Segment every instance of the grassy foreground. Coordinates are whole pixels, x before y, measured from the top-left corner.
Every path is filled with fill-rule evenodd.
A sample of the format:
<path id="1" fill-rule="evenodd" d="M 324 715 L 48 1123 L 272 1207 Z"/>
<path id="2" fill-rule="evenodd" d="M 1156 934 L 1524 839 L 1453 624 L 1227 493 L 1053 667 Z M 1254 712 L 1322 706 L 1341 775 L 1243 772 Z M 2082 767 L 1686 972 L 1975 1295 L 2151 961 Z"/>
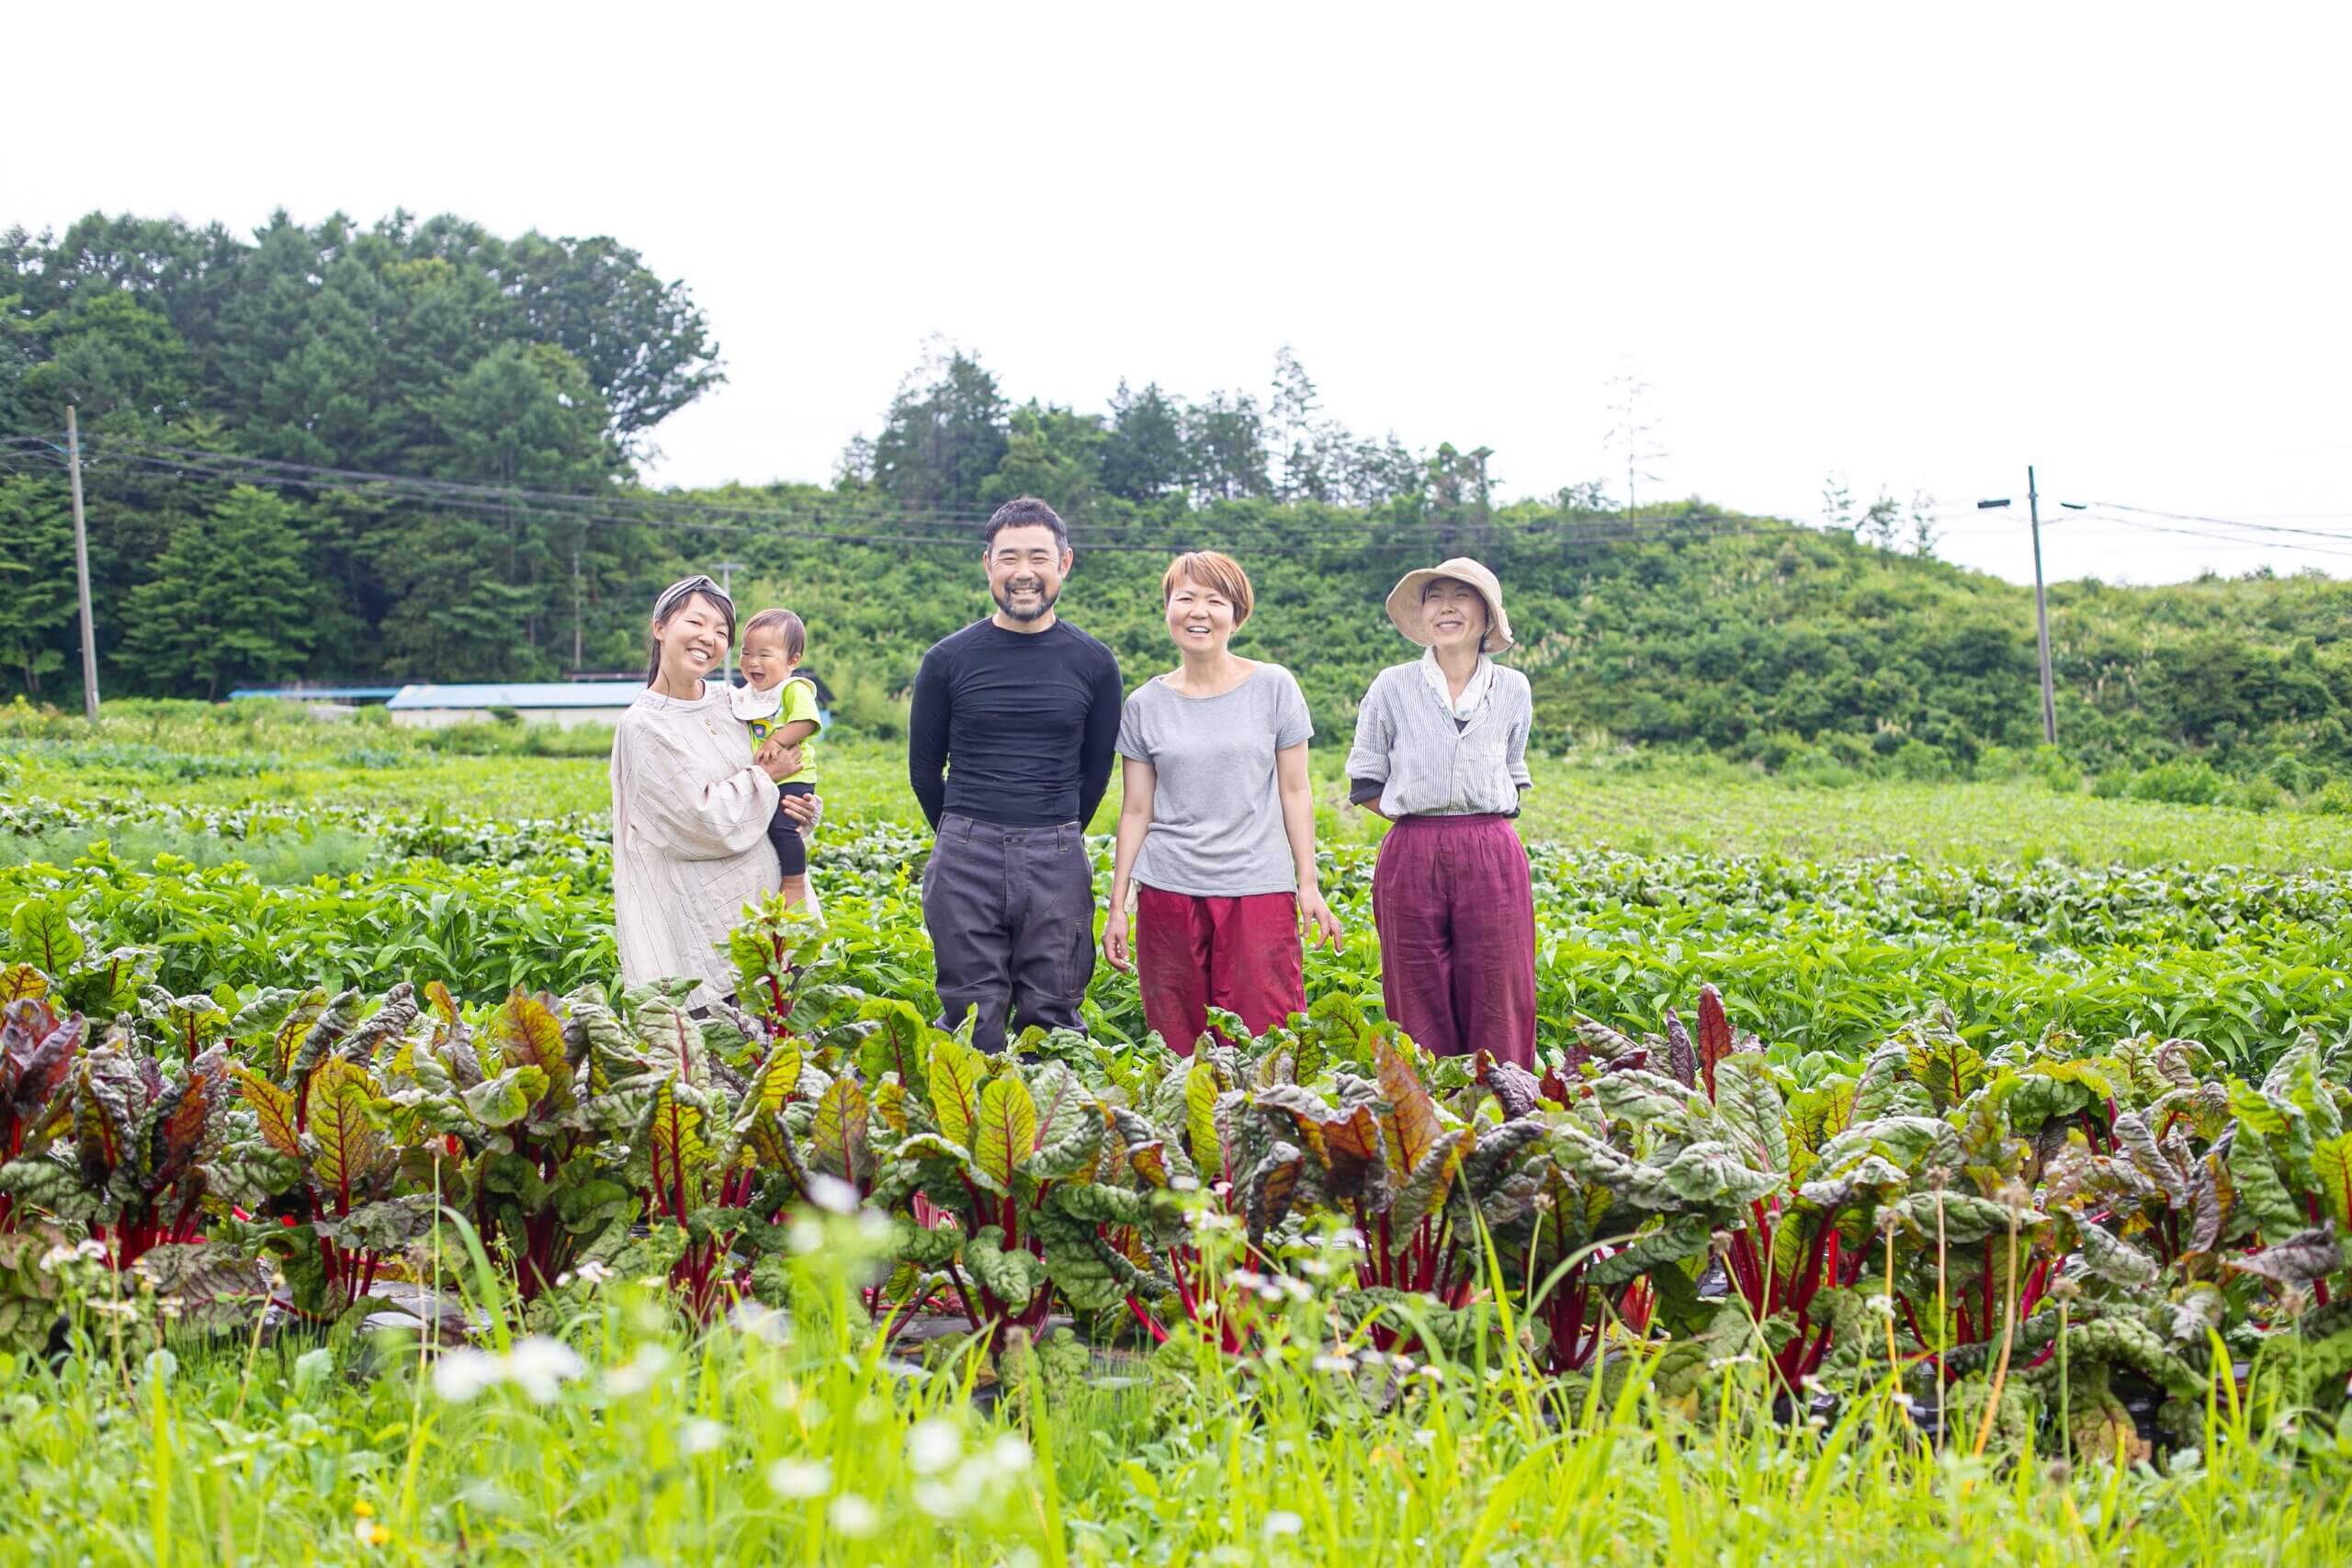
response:
<path id="1" fill-rule="evenodd" d="M 1751 1364 L 1730 1363 L 1694 1400 L 1668 1406 L 1636 1379 L 1609 1401 L 1545 1384 L 1522 1365 L 1413 1364 L 1340 1351 L 1310 1303 L 1294 1308 L 1289 1336 L 1248 1360 L 1176 1347 L 1153 1366 L 1065 1374 L 1015 1350 L 1000 1382 L 968 1345 L 948 1344 L 917 1365 L 861 1327 L 850 1292 L 871 1241 L 848 1216 L 804 1220 L 791 1313 L 737 1318 L 691 1341 L 651 1292 L 625 1279 L 576 1285 L 526 1333 L 428 1358 L 414 1335 L 157 1347 L 152 1301 L 119 1301 L 98 1283 L 75 1314 L 82 1352 L 52 1374 L 21 1359 L 0 1367 L 0 1464 L 14 1480 L 3 1559 L 24 1562 L 704 1562 L 729 1558 L 842 1563 L 1780 1562 L 2337 1562 L 2352 1542 L 2352 1451 L 2321 1433 L 2259 1435 L 2217 1393 L 2204 1457 L 2160 1467 L 1973 1458 L 1966 1434 L 1924 1441 L 1890 1404 L 1863 1401 L 1831 1421 L 1774 1422 Z"/>

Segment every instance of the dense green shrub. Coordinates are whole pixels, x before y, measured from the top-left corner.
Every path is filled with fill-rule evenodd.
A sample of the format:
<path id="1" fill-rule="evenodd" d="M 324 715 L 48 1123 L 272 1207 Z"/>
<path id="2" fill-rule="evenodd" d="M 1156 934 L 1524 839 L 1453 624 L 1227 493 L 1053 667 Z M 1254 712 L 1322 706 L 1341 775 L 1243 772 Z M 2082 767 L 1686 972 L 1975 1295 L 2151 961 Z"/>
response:
<path id="1" fill-rule="evenodd" d="M 2132 782 L 2130 793 L 2136 798 L 2186 805 L 2211 805 L 2221 798 L 2228 782 L 2209 764 L 2199 761 L 2161 762 L 2142 772 Z"/>

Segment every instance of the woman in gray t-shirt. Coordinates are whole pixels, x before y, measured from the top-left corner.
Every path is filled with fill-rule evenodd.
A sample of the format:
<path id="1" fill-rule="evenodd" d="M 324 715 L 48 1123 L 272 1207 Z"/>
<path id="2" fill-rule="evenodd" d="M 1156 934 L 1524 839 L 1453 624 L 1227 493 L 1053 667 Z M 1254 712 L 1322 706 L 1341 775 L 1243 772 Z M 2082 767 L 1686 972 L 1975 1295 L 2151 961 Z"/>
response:
<path id="1" fill-rule="evenodd" d="M 1230 1010 L 1259 1033 L 1305 1008 L 1299 921 L 1309 920 L 1323 942 L 1337 949 L 1341 929 L 1318 890 L 1306 747 L 1312 731 L 1303 694 L 1286 668 L 1236 657 L 1227 645 L 1252 607 L 1250 583 L 1239 564 L 1214 551 L 1177 557 L 1162 579 L 1166 620 L 1182 659 L 1177 669 L 1146 682 L 1125 702 L 1118 739 L 1123 786 L 1110 911 L 1102 940 L 1102 955 L 1115 969 L 1136 974 L 1148 1025 L 1178 1052 L 1189 1055 L 1205 1030 L 1209 1007 Z M 1129 959 L 1125 908 L 1130 885 L 1137 888 L 1135 961 Z"/>

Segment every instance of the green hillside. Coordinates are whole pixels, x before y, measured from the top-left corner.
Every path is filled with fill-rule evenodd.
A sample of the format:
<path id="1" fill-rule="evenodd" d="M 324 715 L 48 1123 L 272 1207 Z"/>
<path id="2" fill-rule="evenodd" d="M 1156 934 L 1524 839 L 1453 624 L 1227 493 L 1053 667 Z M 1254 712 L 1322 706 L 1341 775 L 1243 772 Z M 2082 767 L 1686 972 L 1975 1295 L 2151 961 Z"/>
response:
<path id="1" fill-rule="evenodd" d="M 1544 745 L 1692 745 L 1778 769 L 1807 763 L 1929 773 L 1977 764 L 1989 746 L 2028 752 L 2041 741 L 2030 592 L 1996 579 L 1826 534 L 1688 505 L 1639 523 L 1533 505 L 1499 509 L 1485 525 L 1392 525 L 1310 506 L 1227 502 L 1166 525 L 1104 521 L 1087 532 L 1103 545 L 1145 538 L 1230 548 L 1252 572 L 1260 608 L 1236 646 L 1298 671 L 1322 730 L 1341 729 L 1374 671 L 1411 653 L 1382 615 L 1381 600 L 1401 571 L 1455 551 L 1476 552 L 1502 576 L 1521 646 L 1506 660 L 1531 675 Z M 2090 769 L 2199 755 L 2243 774 L 2286 756 L 2333 768 L 2351 759 L 2341 713 L 2352 700 L 2352 585 L 2301 576 L 2131 589 L 2062 583 L 2052 600 L 2062 751 Z M 926 643 L 988 610 L 976 552 L 780 543 L 751 545 L 752 597 L 787 602 L 811 621 L 814 663 L 854 689 L 861 716 L 880 718 L 875 696 L 901 689 Z M 1082 547 L 1064 608 L 1139 673 L 1170 659 L 1156 593 L 1165 552 Z"/>
<path id="2" fill-rule="evenodd" d="M 248 239 L 217 227 L 94 214 L 62 234 L 0 233 L 0 690 L 71 709 L 81 695 L 70 511 L 60 446 L 68 406 L 84 436 L 101 686 L 107 694 L 218 697 L 238 685 L 299 680 L 535 679 L 639 667 L 650 593 L 680 572 L 736 560 L 746 602 L 790 604 L 810 622 L 813 660 L 854 724 L 886 733 L 924 645 L 987 610 L 977 558 L 980 519 L 1012 494 L 1044 494 L 1072 522 L 1081 558 L 1067 609 L 1139 675 L 1166 659 L 1155 585 L 1170 551 L 1213 545 L 1245 560 L 1261 604 L 1242 644 L 1298 671 L 1326 735 L 1340 732 L 1372 672 L 1406 653 L 1379 604 L 1400 571 L 1464 550 L 1480 554 L 1506 581 L 1546 747 L 1684 746 L 1798 773 L 1977 771 L 2040 743 L 2030 597 L 2019 588 L 1869 543 L 1689 502 L 1626 515 L 1593 483 L 1504 507 L 1493 502 L 1487 448 L 1361 438 L 1327 416 L 1306 368 L 1283 350 L 1267 391 L 1185 396 L 1122 381 L 1098 412 L 1006 395 L 978 355 L 954 351 L 925 364 L 843 456 L 833 485 L 656 493 L 638 473 L 662 422 L 725 379 L 712 328 L 684 282 L 662 280 L 613 238 L 500 237 L 455 217 L 299 224 L 281 214 Z M 2171 765 L 2151 788 L 2193 799 L 2265 774 L 2293 795 L 2314 794 L 2352 761 L 2343 711 L 2352 701 L 2352 587 L 2320 577 L 2263 578 L 2153 589 L 2061 583 L 2052 593 L 2062 748 L 2075 772 Z"/>

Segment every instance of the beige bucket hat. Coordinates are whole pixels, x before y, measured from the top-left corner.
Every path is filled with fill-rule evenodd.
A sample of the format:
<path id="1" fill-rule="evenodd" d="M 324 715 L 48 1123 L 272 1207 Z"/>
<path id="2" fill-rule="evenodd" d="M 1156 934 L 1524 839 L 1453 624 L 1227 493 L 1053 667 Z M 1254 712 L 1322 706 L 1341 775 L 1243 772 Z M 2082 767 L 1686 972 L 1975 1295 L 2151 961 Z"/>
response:
<path id="1" fill-rule="evenodd" d="M 1387 596 L 1385 611 L 1405 637 L 1418 646 L 1429 646 L 1420 596 L 1429 582 L 1448 578 L 1469 585 L 1480 593 L 1488 610 L 1489 628 L 1482 649 L 1490 654 L 1503 652 L 1514 645 L 1498 581 L 1493 572 L 1476 559 L 1454 557 L 1434 568 L 1416 570 L 1406 574 Z"/>

